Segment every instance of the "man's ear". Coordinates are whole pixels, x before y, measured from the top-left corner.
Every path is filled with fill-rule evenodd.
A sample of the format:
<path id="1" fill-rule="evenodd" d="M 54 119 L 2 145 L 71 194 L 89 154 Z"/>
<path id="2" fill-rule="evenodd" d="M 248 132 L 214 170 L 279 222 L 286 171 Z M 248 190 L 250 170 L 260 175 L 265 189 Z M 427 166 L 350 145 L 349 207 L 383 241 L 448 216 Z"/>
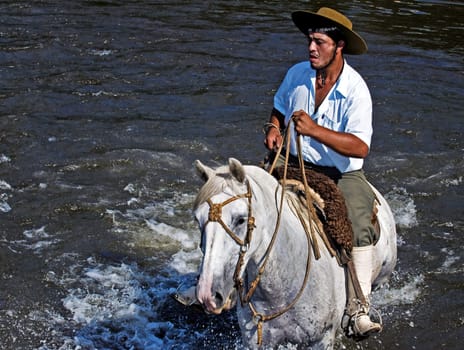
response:
<path id="1" fill-rule="evenodd" d="M 343 40 L 339 40 L 337 43 L 337 48 L 342 48 L 342 50 L 345 46 L 345 41 Z"/>

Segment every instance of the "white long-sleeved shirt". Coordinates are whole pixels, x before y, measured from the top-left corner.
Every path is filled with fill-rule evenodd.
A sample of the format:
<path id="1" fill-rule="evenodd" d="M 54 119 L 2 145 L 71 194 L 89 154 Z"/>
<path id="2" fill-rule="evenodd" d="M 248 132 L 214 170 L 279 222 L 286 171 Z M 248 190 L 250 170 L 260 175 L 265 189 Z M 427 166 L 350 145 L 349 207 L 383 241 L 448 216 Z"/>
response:
<path id="1" fill-rule="evenodd" d="M 285 124 L 287 125 L 293 113 L 299 110 L 305 110 L 317 124 L 334 131 L 350 133 L 360 138 L 370 148 L 372 133 L 372 102 L 369 90 L 363 78 L 345 61 L 342 73 L 339 78 L 317 110 L 315 112 L 315 95 L 316 71 L 312 69 L 309 62 L 305 61 L 297 64 L 290 68 L 274 97 L 274 107 L 285 116 Z M 344 156 L 316 140 L 306 136 L 302 136 L 302 152 L 304 160 L 322 166 L 336 167 L 341 173 L 362 169 L 364 159 Z M 293 155 L 297 155 L 296 133 L 292 127 L 290 151 Z"/>

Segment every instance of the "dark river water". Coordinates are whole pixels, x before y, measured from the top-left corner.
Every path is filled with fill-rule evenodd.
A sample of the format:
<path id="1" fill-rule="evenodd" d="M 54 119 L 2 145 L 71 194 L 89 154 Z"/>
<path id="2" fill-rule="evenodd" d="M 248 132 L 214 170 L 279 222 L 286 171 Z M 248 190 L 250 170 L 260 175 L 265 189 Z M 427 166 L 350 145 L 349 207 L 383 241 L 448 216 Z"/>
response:
<path id="1" fill-rule="evenodd" d="M 220 165 L 232 156 L 247 164 L 257 164 L 265 154 L 261 129 L 271 112 L 273 95 L 288 67 L 307 58 L 306 40 L 291 22 L 290 14 L 294 10 L 333 6 L 349 16 L 370 47 L 367 55 L 345 57 L 362 74 L 370 88 L 374 103 L 375 135 L 365 169 L 368 177 L 390 201 L 397 222 L 399 251 L 397 269 L 388 286 L 374 293 L 374 303 L 383 314 L 385 332 L 357 344 L 340 336 L 338 349 L 461 349 L 464 338 L 464 204 L 463 176 L 464 66 L 464 2 L 435 0 L 357 1 L 0 1 L 0 349 L 242 349 L 234 312 L 216 318 L 175 305 L 169 296 L 178 286 L 193 283 L 200 258 L 199 234 L 191 214 L 192 203 L 201 183 L 191 166 L 196 158 L 210 165 Z"/>

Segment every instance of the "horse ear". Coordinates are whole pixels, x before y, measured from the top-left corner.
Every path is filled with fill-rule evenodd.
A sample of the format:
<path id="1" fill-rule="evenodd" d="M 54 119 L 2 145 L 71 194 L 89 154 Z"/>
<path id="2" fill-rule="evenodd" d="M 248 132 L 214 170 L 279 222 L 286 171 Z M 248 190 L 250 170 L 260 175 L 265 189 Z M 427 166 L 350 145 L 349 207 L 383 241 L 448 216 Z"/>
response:
<path id="1" fill-rule="evenodd" d="M 210 178 L 214 176 L 214 170 L 206 166 L 198 160 L 196 160 L 194 164 L 197 172 L 201 179 L 205 181 L 205 182 Z"/>
<path id="2" fill-rule="evenodd" d="M 229 168 L 231 173 L 233 177 L 241 183 L 243 183 L 245 179 L 245 171 L 242 164 L 237 159 L 233 158 L 229 158 Z"/>

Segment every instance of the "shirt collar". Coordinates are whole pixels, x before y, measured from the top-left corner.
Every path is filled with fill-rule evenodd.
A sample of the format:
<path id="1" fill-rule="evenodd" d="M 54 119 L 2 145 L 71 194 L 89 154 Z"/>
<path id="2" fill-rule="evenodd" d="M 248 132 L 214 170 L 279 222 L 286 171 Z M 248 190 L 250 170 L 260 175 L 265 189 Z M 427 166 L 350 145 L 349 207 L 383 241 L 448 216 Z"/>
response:
<path id="1" fill-rule="evenodd" d="M 346 97 L 348 93 L 349 89 L 349 70 L 350 68 L 346 61 L 345 59 L 343 69 L 334 88 L 339 93 L 344 97 Z"/>
<path id="2" fill-rule="evenodd" d="M 349 74 L 350 67 L 347 63 L 345 59 L 343 69 L 338 80 L 333 89 L 335 91 L 339 93 L 344 97 L 346 97 L 348 93 L 349 89 Z M 314 86 L 316 78 L 316 70 L 312 69 L 311 70 L 311 78 L 313 85 Z"/>

